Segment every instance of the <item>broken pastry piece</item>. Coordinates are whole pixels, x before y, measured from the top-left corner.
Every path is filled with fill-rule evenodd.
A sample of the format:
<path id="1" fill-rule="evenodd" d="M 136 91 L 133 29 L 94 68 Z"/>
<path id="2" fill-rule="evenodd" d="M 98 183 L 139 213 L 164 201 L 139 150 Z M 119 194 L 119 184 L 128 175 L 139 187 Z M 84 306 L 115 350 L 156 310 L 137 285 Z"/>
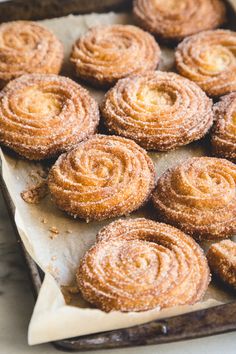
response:
<path id="1" fill-rule="evenodd" d="M 212 273 L 216 274 L 221 280 L 236 290 L 236 243 L 230 240 L 224 240 L 220 242 L 213 244 L 209 249 L 207 255 L 208 262 Z"/>

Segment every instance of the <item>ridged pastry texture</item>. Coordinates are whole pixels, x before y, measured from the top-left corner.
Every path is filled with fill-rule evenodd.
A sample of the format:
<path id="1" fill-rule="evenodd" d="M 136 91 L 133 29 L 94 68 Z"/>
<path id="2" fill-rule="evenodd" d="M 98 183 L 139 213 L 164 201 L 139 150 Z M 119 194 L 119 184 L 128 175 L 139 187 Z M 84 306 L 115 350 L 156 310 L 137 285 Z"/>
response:
<path id="1" fill-rule="evenodd" d="M 214 154 L 223 157 L 231 159 L 235 161 L 236 159 L 236 91 L 227 95 L 223 96 L 219 102 L 214 106 L 214 113 L 216 122 L 212 133 L 212 137 L 211 141 Z"/>
<path id="2" fill-rule="evenodd" d="M 145 29 L 153 33 L 159 38 L 169 41 L 178 41 L 189 35 L 205 30 L 217 28 L 219 26 L 225 21 L 225 7 L 222 0 L 152 0 L 134 0 L 133 10 L 134 14 L 139 24 Z"/>
<path id="3" fill-rule="evenodd" d="M 211 269 L 212 273 L 216 274 L 221 280 L 236 290 L 236 243 L 230 240 L 224 240 L 220 242 L 213 244 L 209 249 L 207 255 L 208 262 Z"/>
<path id="4" fill-rule="evenodd" d="M 116 221 L 103 228 L 98 234 L 97 241 L 93 247 L 89 249 L 83 258 L 77 271 L 77 284 L 84 298 L 104 311 L 108 312 L 113 310 L 124 311 L 145 311 L 157 307 L 164 308 L 178 305 L 193 304 L 202 299 L 209 283 L 210 276 L 206 258 L 202 250 L 193 239 L 177 229 L 165 224 L 152 221 L 142 218 L 137 219 L 123 220 Z"/>
<path id="5" fill-rule="evenodd" d="M 9 82 L 6 86 L 0 93 L 0 142 L 9 147 L 19 154 L 31 160 L 39 160 L 59 155 L 61 153 L 72 149 L 75 145 L 95 132 L 99 119 L 99 114 L 98 105 L 85 89 L 68 78 L 51 74 L 28 74 Z"/>
<path id="6" fill-rule="evenodd" d="M 160 178 L 157 183 L 157 187 L 153 194 L 153 201 L 158 213 L 160 219 L 177 227 L 198 239 L 219 239 L 226 238 L 232 235 L 236 232 L 236 165 L 224 159 L 208 157 L 195 157 L 186 160 L 182 163 L 166 171 Z"/>
<path id="7" fill-rule="evenodd" d="M 4 23 L 0 25 L 0 87 L 5 85 L 9 81 L 24 74 L 33 73 L 58 74 L 61 68 L 63 57 L 63 47 L 61 43 L 52 32 L 37 23 L 28 21 L 16 21 L 12 22 Z"/>
<path id="8" fill-rule="evenodd" d="M 126 215 L 139 208 L 148 198 L 154 187 L 155 179 L 154 165 L 145 151 L 132 141 L 127 139 L 113 136 L 97 135 L 86 141 L 81 143 L 72 151 L 59 157 L 49 174 L 48 183 L 53 199 L 59 208 L 66 211 L 73 216 L 83 218 L 87 220 L 100 220 L 117 216 Z"/>
<path id="9" fill-rule="evenodd" d="M 109 90 L 102 105 L 101 110 L 107 127 L 110 132 L 132 139 L 145 148 L 163 151 L 173 149 L 179 146 L 187 144 L 202 137 L 207 133 L 213 122 L 212 102 L 201 89 L 199 86 L 175 73 L 157 71 L 133 76 L 119 80 L 115 86 Z"/>
<path id="10" fill-rule="evenodd" d="M 141 73 L 150 70 L 155 70 L 159 62 L 161 53 L 158 45 L 154 38 L 148 33 L 135 26 L 129 25 L 111 25 L 107 26 L 101 26 L 92 28 L 83 36 L 78 39 L 74 45 L 71 56 L 71 60 L 74 64 L 77 75 L 81 78 L 96 86 L 102 86 L 106 87 L 114 84 L 119 79 L 127 76 L 133 74 Z"/>
<path id="11" fill-rule="evenodd" d="M 214 31 L 206 31 L 189 37 L 179 44 L 175 53 L 177 70 L 182 75 L 197 83 L 209 96 L 220 96 L 236 90 L 236 32 L 225 30 L 216 30 Z"/>

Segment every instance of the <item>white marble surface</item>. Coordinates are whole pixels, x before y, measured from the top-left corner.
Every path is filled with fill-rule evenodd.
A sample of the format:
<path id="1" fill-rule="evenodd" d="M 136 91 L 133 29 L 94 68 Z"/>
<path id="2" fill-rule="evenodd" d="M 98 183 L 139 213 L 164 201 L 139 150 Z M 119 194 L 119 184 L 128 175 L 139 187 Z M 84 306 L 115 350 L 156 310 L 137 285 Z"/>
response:
<path id="1" fill-rule="evenodd" d="M 31 347 L 27 346 L 27 328 L 34 304 L 34 300 L 32 295 L 28 277 L 25 266 L 10 223 L 4 203 L 0 194 L 0 354 L 25 354 L 29 353 L 36 354 L 54 354 L 59 352 L 49 344 Z M 127 349 L 107 350 L 104 354 L 162 354 L 221 354 L 224 352 L 228 354 L 236 354 L 236 332 L 232 333 L 201 339 L 175 343 L 156 346 L 143 347 Z M 102 351 L 90 352 L 91 353 L 101 353 Z"/>

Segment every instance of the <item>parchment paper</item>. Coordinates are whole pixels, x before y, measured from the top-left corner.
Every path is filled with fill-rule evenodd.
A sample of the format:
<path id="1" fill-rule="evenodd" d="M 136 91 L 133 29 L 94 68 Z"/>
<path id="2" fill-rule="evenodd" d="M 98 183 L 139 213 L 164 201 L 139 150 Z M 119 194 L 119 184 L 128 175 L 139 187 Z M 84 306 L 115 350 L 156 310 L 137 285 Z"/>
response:
<path id="1" fill-rule="evenodd" d="M 59 286 L 73 284 L 75 271 L 80 259 L 88 248 L 93 244 L 97 233 L 100 228 L 112 221 L 86 223 L 85 221 L 75 220 L 58 210 L 53 204 L 48 196 L 37 205 L 31 205 L 24 202 L 19 194 L 32 182 L 32 171 L 37 171 L 42 168 L 42 164 L 25 161 L 15 157 L 7 152 L 0 151 L 3 177 L 11 197 L 16 208 L 15 219 L 19 233 L 28 252 L 45 273 L 45 277 L 33 313 L 29 326 L 28 337 L 29 344 L 36 344 L 86 334 L 127 327 L 147 322 L 151 320 L 171 316 L 204 308 L 231 301 L 234 297 L 215 284 L 210 286 L 205 299 L 202 303 L 191 306 L 183 306 L 159 311 L 159 308 L 144 312 L 134 313 L 127 313 L 115 312 L 105 313 L 97 309 L 92 308 L 77 296 L 76 306 L 66 304 Z M 95 14 L 79 16 L 69 16 L 64 18 L 40 21 L 47 27 L 53 30 L 64 44 L 66 57 L 62 74 L 74 77 L 68 64 L 68 57 L 73 41 L 90 27 L 96 24 L 133 23 L 130 15 L 109 13 L 110 14 Z M 207 154 L 207 148 L 205 142 L 199 142 L 168 153 L 149 153 L 155 164 L 158 177 L 162 174 L 164 170 L 189 157 Z M 164 53 L 160 69 L 170 70 L 173 64 L 173 54 L 170 49 L 162 48 Z M 138 217 L 143 216 L 155 219 L 155 213 L 149 205 L 129 217 Z M 99 102 L 104 93 L 89 89 Z M 60 233 L 52 238 L 51 227 L 56 227 Z"/>

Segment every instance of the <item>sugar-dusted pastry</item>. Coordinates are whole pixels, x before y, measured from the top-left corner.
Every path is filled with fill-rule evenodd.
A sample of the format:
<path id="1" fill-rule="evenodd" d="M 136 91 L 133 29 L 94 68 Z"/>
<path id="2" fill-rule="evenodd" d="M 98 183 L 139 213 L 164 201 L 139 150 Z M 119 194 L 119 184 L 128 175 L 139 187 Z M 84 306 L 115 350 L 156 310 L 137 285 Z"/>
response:
<path id="1" fill-rule="evenodd" d="M 52 32 L 37 23 L 28 21 L 16 21 L 12 22 L 4 23 L 0 25 L 0 87 L 5 85 L 9 81 L 24 74 L 33 73 L 58 74 L 61 68 L 63 57 L 63 47 L 61 43 Z"/>
<path id="2" fill-rule="evenodd" d="M 145 29 L 156 35 L 159 38 L 170 41 L 178 41 L 189 35 L 205 30 L 217 28 L 219 26 L 225 21 L 225 7 L 222 0 L 143 0 L 134 0 L 133 11 L 138 23 Z"/>
<path id="3" fill-rule="evenodd" d="M 173 149 L 179 146 L 187 144 L 202 137 L 207 133 L 213 122 L 212 102 L 201 89 L 199 86 L 175 73 L 157 71 L 139 75 L 133 76 L 119 80 L 115 86 L 109 90 L 101 107 L 102 113 L 109 131 L 116 134 L 132 139 L 145 148 L 163 151 Z"/>
<path id="4" fill-rule="evenodd" d="M 214 31 L 206 31 L 189 37 L 179 44 L 175 53 L 177 70 L 182 75 L 197 83 L 209 96 L 220 96 L 236 90 L 236 32 L 228 30 L 216 30 Z"/>
<path id="5" fill-rule="evenodd" d="M 109 86 L 115 83 L 119 79 L 134 74 L 145 72 L 149 70 L 155 70 L 160 60 L 160 49 L 153 36 L 137 27 L 130 25 L 110 25 L 108 26 L 100 26 L 92 28 L 83 36 L 78 39 L 72 48 L 71 60 L 74 64 L 76 73 L 79 77 L 96 86 Z"/>
<path id="6" fill-rule="evenodd" d="M 219 239 L 226 238 L 232 235 L 236 232 L 236 165 L 224 159 L 208 157 L 195 157 L 186 160 L 182 163 L 166 171 L 160 178 L 157 183 L 157 187 L 153 195 L 153 201 L 158 213 L 159 218 L 177 227 L 198 239 Z"/>
<path id="7" fill-rule="evenodd" d="M 146 151 L 141 148 L 131 140 L 114 136 L 96 135 L 86 141 L 81 143 L 73 150 L 67 154 L 61 155 L 49 173 L 48 184 L 53 198 L 57 206 L 75 217 L 79 217 L 88 220 L 100 220 L 117 216 L 126 215 L 139 208 L 148 198 L 154 187 L 155 179 L 154 166 Z"/>
<path id="8" fill-rule="evenodd" d="M 235 161 L 236 159 L 236 91 L 227 95 L 223 96 L 219 102 L 214 106 L 214 110 L 215 118 L 216 122 L 214 128 L 211 141 L 214 154 L 223 157 L 231 159 Z"/>
<path id="9" fill-rule="evenodd" d="M 221 280 L 232 287 L 236 290 L 236 243 L 230 240 L 224 240 L 214 244 L 209 248 L 207 255 L 208 262 L 211 269 L 212 273 L 216 274 Z"/>
<path id="10" fill-rule="evenodd" d="M 89 302 L 106 312 L 116 310 L 125 312 L 130 311 L 145 311 L 157 307 L 164 308 L 178 305 L 193 304 L 201 300 L 208 286 L 210 278 L 209 269 L 203 251 L 193 239 L 174 227 L 142 218 L 137 219 L 119 220 L 111 223 L 98 233 L 97 241 L 93 247 L 89 249 L 83 258 L 77 271 L 77 284 L 84 298 Z"/>
<path id="11" fill-rule="evenodd" d="M 51 74 L 27 74 L 8 83 L 0 93 L 0 143 L 9 147 L 19 154 L 31 160 L 39 160 L 51 157 L 72 149 L 72 147 L 95 132 L 99 119 L 99 114 L 98 105 L 85 89 L 68 78 Z"/>

